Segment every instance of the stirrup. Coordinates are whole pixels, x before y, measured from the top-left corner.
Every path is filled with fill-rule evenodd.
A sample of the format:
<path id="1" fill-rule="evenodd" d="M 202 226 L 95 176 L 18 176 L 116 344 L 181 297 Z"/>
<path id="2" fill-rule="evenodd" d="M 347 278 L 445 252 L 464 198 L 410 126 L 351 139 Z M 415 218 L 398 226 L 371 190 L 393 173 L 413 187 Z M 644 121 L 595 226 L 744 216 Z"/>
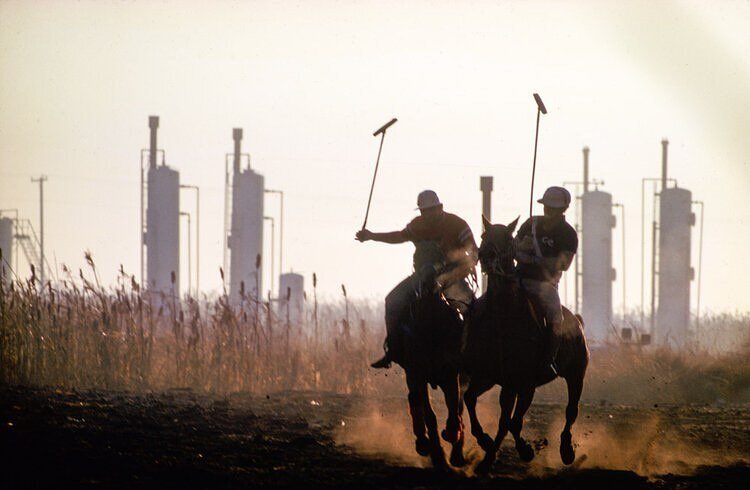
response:
<path id="1" fill-rule="evenodd" d="M 553 377 L 558 377 L 559 375 L 559 369 L 555 361 L 554 360 L 545 368 L 555 376 Z"/>

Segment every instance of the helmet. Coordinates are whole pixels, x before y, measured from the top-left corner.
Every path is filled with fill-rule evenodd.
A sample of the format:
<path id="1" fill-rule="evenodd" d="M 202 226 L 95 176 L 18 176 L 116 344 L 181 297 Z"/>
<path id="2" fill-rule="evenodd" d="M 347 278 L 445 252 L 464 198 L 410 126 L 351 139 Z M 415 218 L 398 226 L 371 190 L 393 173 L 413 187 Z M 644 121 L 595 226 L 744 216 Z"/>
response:
<path id="1" fill-rule="evenodd" d="M 434 191 L 430 190 L 424 190 L 418 195 L 417 204 L 417 209 L 421 210 L 438 206 L 442 204 L 439 199 L 437 195 Z"/>
<path id="2" fill-rule="evenodd" d="M 557 186 L 552 186 L 546 190 L 542 198 L 537 201 L 551 208 L 567 208 L 571 201 L 571 196 L 567 189 Z"/>

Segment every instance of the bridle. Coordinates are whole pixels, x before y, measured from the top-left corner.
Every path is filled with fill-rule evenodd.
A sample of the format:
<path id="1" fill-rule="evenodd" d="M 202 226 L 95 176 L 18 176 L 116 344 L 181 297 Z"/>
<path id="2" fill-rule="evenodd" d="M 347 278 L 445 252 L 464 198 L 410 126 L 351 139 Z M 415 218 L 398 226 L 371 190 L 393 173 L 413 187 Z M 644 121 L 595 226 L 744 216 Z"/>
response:
<path id="1" fill-rule="evenodd" d="M 515 243 L 511 237 L 509 246 L 502 251 L 494 241 L 483 240 L 480 249 L 480 259 L 482 266 L 483 272 L 489 275 L 493 275 L 503 277 L 515 277 L 516 270 L 514 263 L 515 254 L 516 250 Z M 484 251 L 488 251 L 492 258 L 488 261 L 481 259 L 488 256 Z"/>

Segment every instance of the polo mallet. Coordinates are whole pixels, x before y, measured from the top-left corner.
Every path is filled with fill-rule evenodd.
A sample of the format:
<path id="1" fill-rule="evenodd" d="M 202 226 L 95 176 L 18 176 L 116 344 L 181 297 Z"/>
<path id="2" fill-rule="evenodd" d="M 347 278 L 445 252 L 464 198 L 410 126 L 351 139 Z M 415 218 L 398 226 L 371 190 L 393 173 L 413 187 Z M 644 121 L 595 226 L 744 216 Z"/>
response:
<path id="1" fill-rule="evenodd" d="M 381 139 L 374 173 L 370 191 L 368 200 L 366 213 L 362 227 L 362 231 L 366 228 L 366 224 L 368 219 L 371 202 L 372 197 L 379 164 L 379 160 L 381 155 L 383 143 L 386 132 L 388 128 L 397 122 L 397 118 L 393 118 L 373 133 L 373 136 L 381 135 Z"/>
<path id="2" fill-rule="evenodd" d="M 533 96 L 538 108 L 536 122 L 536 128 L 534 149 L 533 162 L 531 184 L 531 191 L 529 211 L 530 218 L 532 217 L 533 209 L 534 184 L 537 150 L 540 115 L 543 114 L 547 114 L 546 108 L 539 94 L 534 93 Z"/>

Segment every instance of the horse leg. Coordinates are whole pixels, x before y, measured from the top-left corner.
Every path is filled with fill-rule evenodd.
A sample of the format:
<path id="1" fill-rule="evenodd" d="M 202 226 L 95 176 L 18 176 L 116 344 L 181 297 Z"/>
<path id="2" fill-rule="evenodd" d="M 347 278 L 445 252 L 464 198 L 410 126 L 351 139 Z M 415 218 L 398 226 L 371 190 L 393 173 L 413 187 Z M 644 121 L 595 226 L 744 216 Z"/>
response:
<path id="1" fill-rule="evenodd" d="M 497 434 L 490 450 L 486 452 L 485 456 L 482 462 L 478 465 L 477 470 L 480 474 L 487 474 L 495 460 L 497 452 L 503 440 L 508 433 L 511 416 L 516 400 L 517 395 L 515 391 L 506 388 L 502 388 L 499 396 L 501 411 L 499 421 Z"/>
<path id="2" fill-rule="evenodd" d="M 422 389 L 426 390 L 426 386 L 421 386 L 417 383 L 407 374 L 407 385 L 409 389 L 408 397 L 409 409 L 412 421 L 413 432 L 416 438 L 416 452 L 422 456 L 428 456 L 430 453 L 430 444 L 425 434 L 425 423 L 423 399 L 420 391 Z"/>
<path id="3" fill-rule="evenodd" d="M 445 469 L 447 466 L 445 455 L 442 448 L 438 431 L 437 418 L 431 406 L 426 384 L 420 394 L 422 398 L 422 402 L 424 409 L 424 418 L 427 429 L 427 433 L 431 449 L 430 454 L 433 466 L 438 469 Z"/>
<path id="4" fill-rule="evenodd" d="M 463 407 L 463 403 L 461 399 L 457 376 L 453 376 L 445 383 L 441 385 L 445 398 L 448 413 L 448 417 L 446 421 L 446 427 L 442 433 L 443 439 L 452 444 L 450 459 L 450 463 L 454 466 L 460 467 L 466 464 L 463 454 L 464 435 L 462 417 Z"/>
<path id="5" fill-rule="evenodd" d="M 459 396 L 458 383 L 457 379 L 452 379 L 440 385 L 444 393 L 448 415 L 446 421 L 446 426 L 441 434 L 445 442 L 454 443 L 461 438 L 462 424 L 459 413 Z"/>
<path id="6" fill-rule="evenodd" d="M 517 401 L 510 424 L 509 429 L 515 440 L 516 449 L 521 460 L 525 462 L 531 461 L 535 456 L 534 451 L 531 445 L 521 437 L 521 433 L 523 425 L 524 416 L 531 404 L 535 393 L 535 388 L 531 387 L 520 392 Z"/>
<path id="7" fill-rule="evenodd" d="M 452 446 L 450 457 L 450 464 L 456 467 L 462 467 L 468 463 L 464 457 L 463 451 L 465 439 L 465 432 L 463 428 L 462 413 L 463 415 L 463 402 L 459 399 L 458 406 L 458 411 L 459 421 L 461 425 L 460 437 Z"/>
<path id="8" fill-rule="evenodd" d="M 575 373 L 565 378 L 568 389 L 568 403 L 566 409 L 566 422 L 563 430 L 561 434 L 560 455 L 563 463 L 567 465 L 572 464 L 575 459 L 575 450 L 572 443 L 572 439 L 571 428 L 578 416 L 578 406 L 582 391 L 583 385 L 584 372 Z"/>
<path id="9" fill-rule="evenodd" d="M 486 452 L 491 450 L 493 443 L 492 438 L 486 433 L 481 425 L 476 413 L 476 405 L 478 397 L 487 391 L 492 387 L 492 383 L 485 381 L 479 381 L 475 378 L 471 380 L 463 398 L 469 415 L 471 427 L 471 433 L 476 439 L 480 447 Z"/>

